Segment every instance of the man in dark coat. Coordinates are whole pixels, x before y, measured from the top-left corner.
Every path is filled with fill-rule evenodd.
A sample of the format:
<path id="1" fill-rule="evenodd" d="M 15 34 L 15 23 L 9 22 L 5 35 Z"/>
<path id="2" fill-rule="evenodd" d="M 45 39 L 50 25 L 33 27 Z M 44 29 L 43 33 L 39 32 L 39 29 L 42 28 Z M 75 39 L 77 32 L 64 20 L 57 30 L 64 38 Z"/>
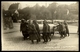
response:
<path id="1" fill-rule="evenodd" d="M 64 23 L 62 23 L 62 27 L 64 38 L 67 36 L 66 29 Z"/>
<path id="2" fill-rule="evenodd" d="M 54 37 L 54 35 L 55 27 L 53 27 L 53 32 L 52 33 Z"/>
<path id="3" fill-rule="evenodd" d="M 51 35 L 49 23 L 48 25 L 47 23 L 48 27 L 48 31 L 47 36 L 48 34 L 48 38 L 51 42 Z"/>
<path id="4" fill-rule="evenodd" d="M 34 24 L 32 24 L 34 23 L 30 21 L 29 26 L 29 37 L 33 45 L 35 39 L 37 42 L 38 44 L 38 41 L 39 43 L 38 38 L 39 40 L 36 28 Z"/>
<path id="5" fill-rule="evenodd" d="M 65 27 L 62 23 L 58 22 L 59 25 L 57 26 L 59 33 L 61 36 L 60 38 L 64 38 L 66 34 L 66 32 L 65 34 L 66 30 Z"/>
<path id="6" fill-rule="evenodd" d="M 33 22 L 37 31 L 38 39 L 39 37 L 38 41 L 39 43 L 41 38 L 40 33 L 39 26 L 36 20 L 33 20 Z"/>
<path id="7" fill-rule="evenodd" d="M 44 42 L 43 43 L 49 42 L 48 41 L 48 34 L 47 36 L 48 30 L 48 26 L 46 20 L 44 20 L 43 23 L 43 36 Z"/>
<path id="8" fill-rule="evenodd" d="M 64 21 L 64 23 L 66 30 L 66 35 L 67 37 L 67 33 L 69 37 L 69 32 L 68 25 L 66 21 Z"/>
<path id="9" fill-rule="evenodd" d="M 20 28 L 20 32 L 21 30 L 24 37 L 24 41 L 25 39 L 25 38 L 29 36 L 28 31 L 28 22 L 27 24 L 23 18 L 21 21 Z"/>

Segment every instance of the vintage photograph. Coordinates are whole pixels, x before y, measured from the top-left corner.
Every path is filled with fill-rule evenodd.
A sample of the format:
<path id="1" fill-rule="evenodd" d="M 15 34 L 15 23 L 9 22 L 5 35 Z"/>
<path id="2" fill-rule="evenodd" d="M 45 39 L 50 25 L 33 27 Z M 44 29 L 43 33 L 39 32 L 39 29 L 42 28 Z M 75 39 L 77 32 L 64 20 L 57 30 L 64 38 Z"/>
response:
<path id="1" fill-rule="evenodd" d="M 1 50 L 4 51 L 79 51 L 79 2 L 77 1 L 1 1 Z"/>

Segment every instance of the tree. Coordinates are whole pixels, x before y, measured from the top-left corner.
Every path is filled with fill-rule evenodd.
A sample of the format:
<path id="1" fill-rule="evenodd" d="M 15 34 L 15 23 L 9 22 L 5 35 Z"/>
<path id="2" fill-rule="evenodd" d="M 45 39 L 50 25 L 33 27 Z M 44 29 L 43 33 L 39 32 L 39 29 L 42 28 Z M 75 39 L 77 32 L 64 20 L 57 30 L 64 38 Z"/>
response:
<path id="1" fill-rule="evenodd" d="M 51 13 L 52 17 L 53 20 L 55 18 L 54 13 L 55 12 L 57 7 L 57 3 L 51 3 L 50 5 L 49 3 L 48 9 Z"/>
<path id="2" fill-rule="evenodd" d="M 18 11 L 20 15 L 18 16 L 22 19 L 23 17 L 26 21 L 27 20 L 31 18 L 31 8 L 27 7 L 26 7 L 22 9 L 19 9 Z"/>
<path id="3" fill-rule="evenodd" d="M 69 6 L 70 13 L 77 14 L 78 14 L 79 8 L 79 3 L 77 2 L 78 3 L 74 3 Z"/>
<path id="4" fill-rule="evenodd" d="M 13 23 L 11 18 L 12 14 L 11 14 L 10 10 L 4 10 L 3 8 L 3 25 L 4 29 L 7 29 L 7 27 L 10 29 L 14 28 L 13 27 Z"/>
<path id="5" fill-rule="evenodd" d="M 33 12 L 36 17 L 36 19 L 40 19 L 40 7 L 38 3 L 33 7 L 34 11 L 35 12 Z"/>
<path id="6" fill-rule="evenodd" d="M 67 13 L 67 9 L 68 11 L 67 6 L 68 5 L 60 5 L 58 6 L 56 12 L 57 10 L 56 15 L 56 19 L 64 19 L 62 20 L 66 19 Z"/>
<path id="7" fill-rule="evenodd" d="M 71 18 L 69 19 L 78 19 L 79 9 L 79 3 L 77 2 L 75 3 L 73 3 L 69 5 L 68 4 L 69 16 L 67 16 Z"/>
<path id="8" fill-rule="evenodd" d="M 12 20 L 14 21 L 12 22 L 17 22 L 18 18 L 18 15 L 20 15 L 14 12 L 18 10 L 18 7 L 19 3 L 14 3 L 10 5 L 8 9 L 9 12 L 10 10 Z"/>
<path id="9" fill-rule="evenodd" d="M 10 5 L 8 9 L 9 10 L 13 10 L 14 8 L 14 10 L 18 9 L 18 7 L 19 3 L 14 3 Z"/>

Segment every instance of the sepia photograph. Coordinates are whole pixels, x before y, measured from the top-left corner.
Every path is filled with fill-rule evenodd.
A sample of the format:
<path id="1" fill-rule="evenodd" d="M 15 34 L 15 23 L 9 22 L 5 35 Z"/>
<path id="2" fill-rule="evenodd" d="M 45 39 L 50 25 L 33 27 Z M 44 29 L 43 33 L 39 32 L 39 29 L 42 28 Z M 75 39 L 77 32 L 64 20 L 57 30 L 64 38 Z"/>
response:
<path id="1" fill-rule="evenodd" d="M 1 51 L 79 51 L 79 2 L 77 1 L 1 1 Z"/>

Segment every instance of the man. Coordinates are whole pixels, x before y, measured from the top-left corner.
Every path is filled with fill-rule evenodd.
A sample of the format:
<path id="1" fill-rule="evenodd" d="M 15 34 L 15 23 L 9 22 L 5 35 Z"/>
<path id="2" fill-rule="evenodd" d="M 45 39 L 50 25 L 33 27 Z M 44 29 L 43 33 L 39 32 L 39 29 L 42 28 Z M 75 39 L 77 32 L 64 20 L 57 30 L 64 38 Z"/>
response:
<path id="1" fill-rule="evenodd" d="M 38 39 L 38 41 L 39 43 L 41 38 L 40 33 L 39 26 L 36 20 L 33 20 L 33 22 L 37 31 Z"/>
<path id="2" fill-rule="evenodd" d="M 35 39 L 37 43 L 39 42 L 38 39 L 39 39 L 36 28 L 32 21 L 30 19 L 29 24 L 29 37 L 33 45 L 34 41 Z"/>
<path id="3" fill-rule="evenodd" d="M 64 23 L 62 23 L 62 28 L 63 32 L 62 32 L 64 36 L 64 39 L 67 35 L 66 30 Z"/>
<path id="4" fill-rule="evenodd" d="M 47 23 L 48 27 L 48 31 L 47 36 L 48 34 L 48 38 L 51 42 L 51 35 L 49 23 L 48 25 Z"/>
<path id="5" fill-rule="evenodd" d="M 64 38 L 65 36 L 65 30 L 64 25 L 60 22 L 58 22 L 59 26 L 58 24 L 57 29 L 58 29 L 60 36 L 61 34 L 60 38 Z"/>
<path id="6" fill-rule="evenodd" d="M 54 37 L 54 35 L 55 27 L 53 27 L 53 32 L 52 33 Z"/>
<path id="7" fill-rule="evenodd" d="M 67 37 L 67 33 L 69 37 L 69 32 L 68 25 L 66 21 L 64 21 L 64 23 L 66 30 L 66 35 Z"/>
<path id="8" fill-rule="evenodd" d="M 27 24 L 23 18 L 21 21 L 20 28 L 20 32 L 21 30 L 24 37 L 24 41 L 25 39 L 25 38 L 29 36 L 28 31 L 28 22 Z"/>
<path id="9" fill-rule="evenodd" d="M 43 23 L 43 38 L 44 42 L 42 43 L 47 43 L 48 41 L 48 35 L 47 34 L 48 30 L 48 26 L 46 20 L 44 20 Z"/>

